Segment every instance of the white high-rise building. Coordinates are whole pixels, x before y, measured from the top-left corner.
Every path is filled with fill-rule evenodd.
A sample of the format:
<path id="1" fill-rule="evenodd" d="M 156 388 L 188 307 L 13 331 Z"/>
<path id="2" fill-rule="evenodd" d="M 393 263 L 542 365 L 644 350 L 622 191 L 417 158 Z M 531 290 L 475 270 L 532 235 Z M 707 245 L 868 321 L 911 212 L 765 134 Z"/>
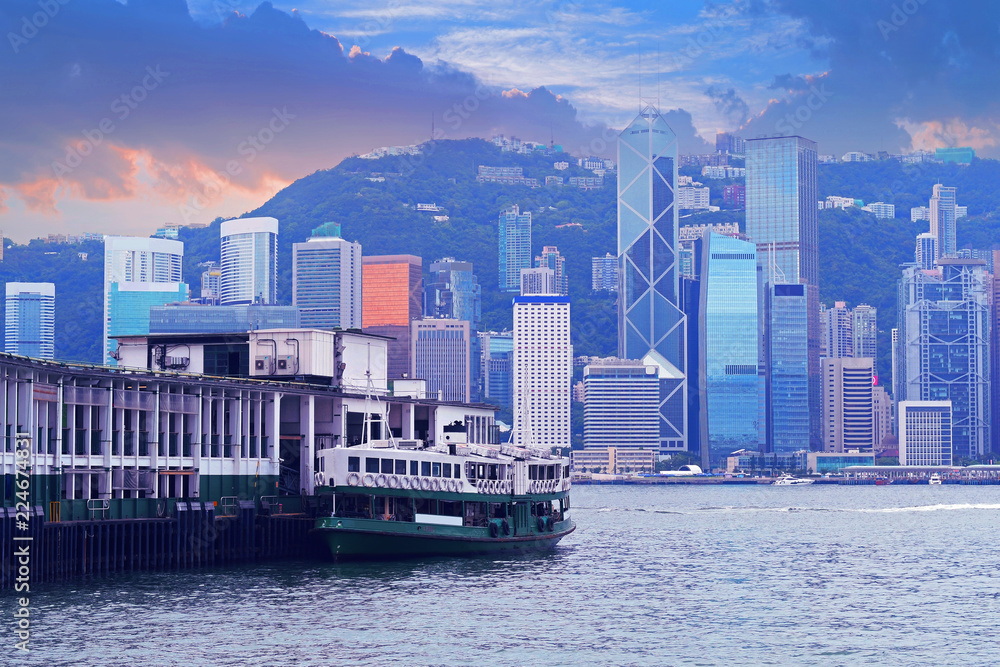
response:
<path id="1" fill-rule="evenodd" d="M 877 358 L 877 309 L 867 304 L 860 304 L 852 310 L 852 317 L 853 357 L 860 357 Z"/>
<path id="2" fill-rule="evenodd" d="M 53 283 L 30 283 L 8 282 L 5 289 L 4 314 L 5 330 L 4 351 L 8 353 L 42 359 L 54 359 L 54 323 L 55 287 Z"/>
<path id="3" fill-rule="evenodd" d="M 555 272 L 551 268 L 544 267 L 521 269 L 521 285 L 520 292 L 522 296 L 533 295 L 549 295 L 558 294 Z"/>
<path id="4" fill-rule="evenodd" d="M 222 222 L 220 227 L 221 247 L 221 299 L 221 304 L 275 303 L 277 299 L 276 281 L 278 220 L 271 217 L 237 219 Z"/>
<path id="5" fill-rule="evenodd" d="M 899 460 L 901 465 L 920 466 L 949 466 L 953 464 L 952 430 L 952 401 L 899 401 L 898 408 Z"/>
<path id="6" fill-rule="evenodd" d="M 111 355 L 115 346 L 110 340 L 110 324 L 112 319 L 111 306 L 112 285 L 119 284 L 121 291 L 136 291 L 136 285 L 151 283 L 166 283 L 163 287 L 165 292 L 178 292 L 182 283 L 183 243 L 175 240 L 152 238 L 105 236 L 104 305 L 103 348 L 106 352 L 105 363 L 114 364 L 115 360 Z"/>
<path id="7" fill-rule="evenodd" d="M 514 415 L 513 442 L 519 445 L 533 445 L 547 450 L 551 447 L 571 447 L 570 415 L 573 354 L 570 335 L 570 302 L 566 296 L 547 296 L 516 296 L 513 300 L 514 339 L 513 360 L 513 411 Z"/>
<path id="8" fill-rule="evenodd" d="M 872 358 L 822 358 L 822 415 L 824 451 L 841 453 L 852 452 L 871 452 L 874 440 L 873 364 Z"/>
<path id="9" fill-rule="evenodd" d="M 833 308 L 825 309 L 823 322 L 825 338 L 825 356 L 829 358 L 841 358 L 854 356 L 853 351 L 853 342 L 852 321 L 851 310 L 846 307 L 846 302 L 837 301 Z"/>
<path id="10" fill-rule="evenodd" d="M 930 203 L 930 233 L 937 237 L 937 245 L 938 257 L 951 256 L 957 252 L 956 221 L 956 188 L 935 184 L 933 188 L 933 193 Z"/>
<path id="11" fill-rule="evenodd" d="M 337 236 L 314 236 L 307 241 L 293 244 L 292 277 L 293 281 L 292 304 L 301 310 L 301 326 L 306 328 L 347 329 L 362 327 L 362 248 L 359 243 L 347 241 Z"/>
<path id="12" fill-rule="evenodd" d="M 593 362 L 583 369 L 584 404 L 584 449 L 613 447 L 617 448 L 659 450 L 659 379 L 658 368 L 654 365 L 646 365 L 640 361 L 611 358 Z"/>
<path id="13" fill-rule="evenodd" d="M 874 432 L 873 451 L 877 452 L 881 450 L 881 446 L 885 437 L 891 433 L 892 427 L 892 401 L 886 389 L 882 386 L 875 386 L 872 388 L 873 394 Z"/>

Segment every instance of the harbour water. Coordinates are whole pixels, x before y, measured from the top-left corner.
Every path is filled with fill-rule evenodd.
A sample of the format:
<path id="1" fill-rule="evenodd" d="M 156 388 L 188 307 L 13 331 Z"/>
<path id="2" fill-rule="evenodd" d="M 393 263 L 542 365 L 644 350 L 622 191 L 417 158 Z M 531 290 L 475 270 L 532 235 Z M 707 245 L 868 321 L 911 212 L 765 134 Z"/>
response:
<path id="1" fill-rule="evenodd" d="M 250 566 L 122 575 L 47 586 L 32 592 L 31 652 L 15 652 L 10 616 L 15 594 L 0 594 L 7 629 L 0 665 L 550 665 L 883 664 L 993 664 L 998 654 L 995 630 L 1000 607 L 1000 490 L 996 487 L 936 486 L 931 487 L 597 486 L 574 488 L 574 516 L 579 528 L 553 553 L 538 557 L 421 560 L 412 562 L 335 564 L 313 561 L 283 561 Z"/>

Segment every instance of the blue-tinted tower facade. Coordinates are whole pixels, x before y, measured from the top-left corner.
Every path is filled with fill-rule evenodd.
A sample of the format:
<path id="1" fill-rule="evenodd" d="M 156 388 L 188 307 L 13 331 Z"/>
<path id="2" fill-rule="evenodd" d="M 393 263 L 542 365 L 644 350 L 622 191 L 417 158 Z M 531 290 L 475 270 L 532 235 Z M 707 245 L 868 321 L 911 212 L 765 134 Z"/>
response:
<path id="1" fill-rule="evenodd" d="M 677 248 L 678 217 L 674 194 L 677 182 L 678 148 L 676 136 L 654 107 L 647 106 L 618 137 L 618 170 L 619 357 L 642 360 L 658 366 L 661 386 L 660 405 L 660 448 L 663 453 L 687 449 L 686 322 L 679 303 Z"/>
<path id="2" fill-rule="evenodd" d="M 811 423 L 808 324 L 808 301 L 806 285 L 770 282 L 765 290 L 765 344 L 767 431 L 767 449 L 774 453 L 789 453 L 810 449 L 810 427 Z"/>
<path id="3" fill-rule="evenodd" d="M 531 268 L 531 211 L 521 213 L 518 206 L 514 205 L 500 213 L 498 225 L 498 240 L 499 288 L 503 291 L 520 292 L 520 273 L 522 269 Z"/>
<path id="4" fill-rule="evenodd" d="M 10 282 L 6 284 L 4 308 L 4 352 L 41 359 L 54 359 L 55 288 L 53 283 L 22 283 Z"/>

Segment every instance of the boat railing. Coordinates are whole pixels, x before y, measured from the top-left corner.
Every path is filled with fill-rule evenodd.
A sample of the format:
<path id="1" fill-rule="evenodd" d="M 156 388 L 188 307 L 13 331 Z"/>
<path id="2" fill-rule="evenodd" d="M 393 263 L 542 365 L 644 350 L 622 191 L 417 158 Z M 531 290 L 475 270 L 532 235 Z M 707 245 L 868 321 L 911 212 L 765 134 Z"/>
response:
<path id="1" fill-rule="evenodd" d="M 219 502 L 219 506 L 221 509 L 221 516 L 237 516 L 238 500 L 238 496 L 221 496 Z"/>
<path id="2" fill-rule="evenodd" d="M 96 513 L 98 512 L 102 513 L 100 518 L 105 518 L 106 514 L 110 509 L 110 499 L 89 499 L 87 502 L 87 509 L 90 513 L 90 519 L 96 518 Z"/>

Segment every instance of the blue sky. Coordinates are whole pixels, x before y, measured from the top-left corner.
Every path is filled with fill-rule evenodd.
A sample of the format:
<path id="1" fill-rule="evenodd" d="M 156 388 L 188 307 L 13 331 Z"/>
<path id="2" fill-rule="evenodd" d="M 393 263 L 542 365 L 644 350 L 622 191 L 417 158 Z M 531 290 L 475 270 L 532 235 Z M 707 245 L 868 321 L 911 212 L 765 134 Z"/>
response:
<path id="1" fill-rule="evenodd" d="M 983 156 L 999 155 L 1000 3 L 932 0 L 767 0 L 640 2 L 421 0 L 258 2 L 234 0 L 4 0 L 0 10 L 0 200 L 0 230 L 18 241 L 49 233 L 113 232 L 147 235 L 164 223 L 204 222 L 249 211 L 295 179 L 377 146 L 416 143 L 429 138 L 431 118 L 448 139 L 504 133 L 547 142 L 550 136 L 576 155 L 595 151 L 647 101 L 658 102 L 687 153 L 708 150 L 717 130 L 737 130 L 746 137 L 796 133 L 818 141 L 822 153 L 895 151 L 970 144 Z"/>

